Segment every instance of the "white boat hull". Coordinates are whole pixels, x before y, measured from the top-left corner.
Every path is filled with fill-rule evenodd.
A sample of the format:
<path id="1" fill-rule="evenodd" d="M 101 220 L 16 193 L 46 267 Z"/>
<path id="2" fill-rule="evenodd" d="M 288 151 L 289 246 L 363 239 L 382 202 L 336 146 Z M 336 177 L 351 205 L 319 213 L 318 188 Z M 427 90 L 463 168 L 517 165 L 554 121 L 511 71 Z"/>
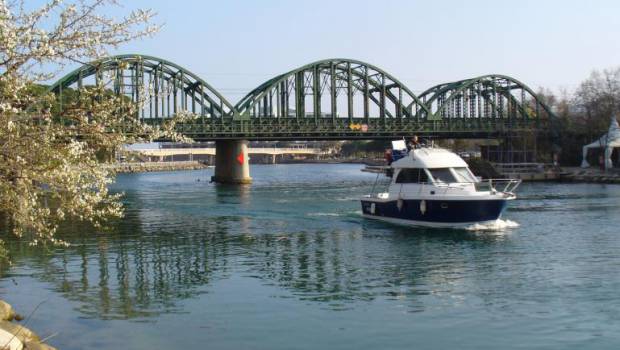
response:
<path id="1" fill-rule="evenodd" d="M 462 222 L 439 222 L 421 221 L 402 219 L 380 216 L 373 215 L 367 214 L 362 214 L 365 218 L 378 220 L 398 225 L 410 226 L 419 227 L 442 228 L 466 228 L 471 227 L 474 225 L 479 225 L 488 226 L 496 224 L 499 219 L 486 221 Z"/>

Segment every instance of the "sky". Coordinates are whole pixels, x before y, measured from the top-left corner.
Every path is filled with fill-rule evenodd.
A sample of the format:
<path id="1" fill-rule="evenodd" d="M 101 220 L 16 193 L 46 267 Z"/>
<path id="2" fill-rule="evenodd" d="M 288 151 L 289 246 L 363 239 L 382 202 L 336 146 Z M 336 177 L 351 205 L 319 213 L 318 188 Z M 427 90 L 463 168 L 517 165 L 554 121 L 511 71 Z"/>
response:
<path id="1" fill-rule="evenodd" d="M 199 75 L 234 103 L 253 88 L 274 76 L 314 61 L 327 58 L 352 58 L 374 64 L 396 77 L 416 93 L 437 84 L 492 73 L 509 75 L 536 89 L 543 86 L 557 92 L 563 89 L 571 91 L 595 69 L 601 70 L 620 66 L 620 24 L 618 20 L 620 1 L 526 0 L 513 1 L 469 0 L 459 1 L 373 0 L 251 1 L 233 0 L 205 1 L 175 0 L 120 0 L 121 6 L 113 11 L 118 14 L 138 8 L 150 8 L 157 12 L 155 22 L 163 25 L 157 36 L 130 43 L 110 52 L 111 54 L 134 53 L 151 55 L 172 61 Z"/>

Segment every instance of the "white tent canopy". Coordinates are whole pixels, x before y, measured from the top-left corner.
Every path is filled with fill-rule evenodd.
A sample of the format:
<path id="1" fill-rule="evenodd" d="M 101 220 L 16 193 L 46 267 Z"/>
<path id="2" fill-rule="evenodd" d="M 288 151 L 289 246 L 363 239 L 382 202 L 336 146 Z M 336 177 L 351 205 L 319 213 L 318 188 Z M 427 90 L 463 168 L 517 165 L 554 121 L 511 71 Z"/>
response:
<path id="1" fill-rule="evenodd" d="M 600 137 L 598 140 L 591 143 L 587 145 L 583 146 L 583 158 L 582 162 L 581 167 L 585 168 L 590 166 L 586 160 L 588 149 L 597 148 L 604 148 L 605 169 L 609 169 L 612 168 L 612 164 L 611 157 L 613 149 L 620 146 L 620 127 L 616 118 L 612 115 L 610 126 L 608 132 Z"/>

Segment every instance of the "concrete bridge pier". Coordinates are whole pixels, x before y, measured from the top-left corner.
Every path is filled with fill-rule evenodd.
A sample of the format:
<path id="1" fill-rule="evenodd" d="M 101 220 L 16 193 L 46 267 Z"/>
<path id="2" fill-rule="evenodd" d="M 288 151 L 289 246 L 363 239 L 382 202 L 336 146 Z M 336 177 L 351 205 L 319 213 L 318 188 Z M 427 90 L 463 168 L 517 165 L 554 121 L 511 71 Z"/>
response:
<path id="1" fill-rule="evenodd" d="M 215 171 L 211 181 L 224 184 L 250 184 L 252 181 L 249 171 L 248 141 L 244 140 L 216 140 Z"/>

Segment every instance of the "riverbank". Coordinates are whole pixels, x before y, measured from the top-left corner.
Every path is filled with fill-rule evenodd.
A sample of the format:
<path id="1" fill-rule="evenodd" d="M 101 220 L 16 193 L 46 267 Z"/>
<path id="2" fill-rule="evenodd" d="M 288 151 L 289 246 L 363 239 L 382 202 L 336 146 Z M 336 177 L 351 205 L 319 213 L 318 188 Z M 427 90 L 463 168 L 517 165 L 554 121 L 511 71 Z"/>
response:
<path id="1" fill-rule="evenodd" d="M 362 164 L 375 166 L 380 165 L 385 165 L 385 159 L 363 158 L 334 158 L 332 159 L 296 159 L 284 160 L 278 161 L 278 164 Z"/>
<path id="2" fill-rule="evenodd" d="M 560 182 L 583 183 L 595 183 L 616 184 L 620 184 L 620 173 L 617 169 L 613 169 L 606 171 L 594 168 L 588 168 L 573 167 L 569 168 L 563 168 L 559 178 Z"/>
<path id="3" fill-rule="evenodd" d="M 133 173 L 150 172 L 173 171 L 181 171 L 206 169 L 213 166 L 197 161 L 171 161 L 169 162 L 125 162 L 109 165 L 116 173 Z M 355 164 L 378 165 L 384 164 L 383 159 L 349 158 L 341 159 L 302 159 L 280 160 L 275 164 Z M 257 164 L 264 164 L 262 163 L 251 163 L 252 165 Z"/>
<path id="4" fill-rule="evenodd" d="M 620 184 L 620 172 L 615 170 L 607 171 L 591 168 L 585 169 L 577 167 L 565 167 L 551 171 L 507 174 L 501 175 L 496 170 L 492 170 L 486 163 L 481 165 L 476 162 L 468 161 L 469 165 L 475 173 L 487 178 L 495 178 L 504 176 L 512 178 L 516 178 L 526 181 L 549 181 L 575 183 L 597 183 Z M 118 173 L 132 173 L 153 172 L 199 170 L 211 167 L 204 163 L 196 161 L 176 161 L 174 162 L 126 162 L 109 165 Z M 281 160 L 276 164 L 364 164 L 370 166 L 385 165 L 384 159 L 364 158 L 333 158 L 331 159 L 299 159 Z"/>
<path id="5" fill-rule="evenodd" d="M 179 161 L 175 162 L 130 162 L 116 163 L 109 166 L 117 173 L 129 173 L 152 172 L 170 171 L 193 170 L 207 169 L 209 165 L 196 161 Z"/>
<path id="6" fill-rule="evenodd" d="M 0 299 L 0 349 L 13 350 L 55 350 L 55 348 L 44 343 L 38 335 L 31 330 L 13 321 L 21 321 L 23 318 L 15 312 L 11 305 Z"/>

